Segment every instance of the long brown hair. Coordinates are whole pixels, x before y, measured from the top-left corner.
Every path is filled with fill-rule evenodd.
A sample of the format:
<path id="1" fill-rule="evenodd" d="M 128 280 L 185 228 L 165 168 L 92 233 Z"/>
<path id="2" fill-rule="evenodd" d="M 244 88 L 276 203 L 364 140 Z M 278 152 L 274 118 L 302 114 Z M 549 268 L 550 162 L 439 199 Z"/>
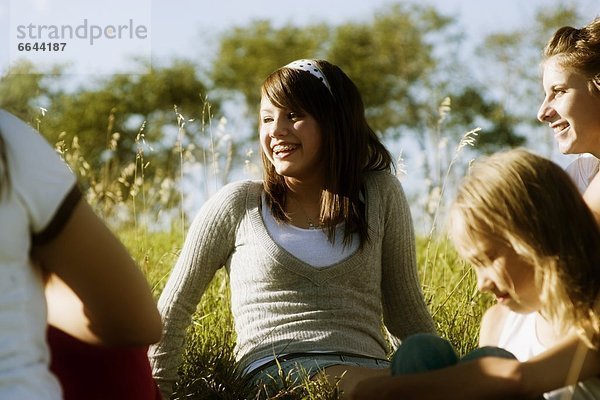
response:
<path id="1" fill-rule="evenodd" d="M 555 327 L 564 332 L 570 327 L 575 327 L 590 346 L 597 347 L 600 343 L 600 230 L 592 214 L 571 179 L 563 169 L 551 161 L 522 149 L 515 149 L 490 156 L 475 162 L 460 188 L 450 211 L 450 233 L 459 253 L 468 259 L 480 235 L 491 236 L 510 247 L 534 268 L 535 284 L 540 292 L 541 312 Z M 476 264 L 477 260 L 468 260 Z"/>
<path id="2" fill-rule="evenodd" d="M 302 111 L 314 117 L 318 123 L 323 137 L 323 155 L 325 162 L 325 170 L 329 172 L 321 198 L 321 219 L 328 232 L 329 241 L 335 240 L 335 228 L 338 223 L 345 222 L 344 243 L 349 243 L 352 233 L 359 233 L 361 248 L 368 240 L 369 236 L 364 204 L 360 201 L 360 194 L 367 171 L 391 171 L 393 164 L 391 155 L 380 141 L 366 120 L 363 101 L 357 88 L 350 78 L 337 66 L 323 60 L 313 60 L 325 76 L 330 86 L 331 91 L 319 79 L 307 72 L 293 68 L 283 67 L 270 74 L 263 83 L 261 91 L 276 107 Z M 263 162 L 264 186 L 271 211 L 277 220 L 290 221 L 285 212 L 287 186 L 283 177 L 277 173 L 265 154 L 261 152 Z"/>

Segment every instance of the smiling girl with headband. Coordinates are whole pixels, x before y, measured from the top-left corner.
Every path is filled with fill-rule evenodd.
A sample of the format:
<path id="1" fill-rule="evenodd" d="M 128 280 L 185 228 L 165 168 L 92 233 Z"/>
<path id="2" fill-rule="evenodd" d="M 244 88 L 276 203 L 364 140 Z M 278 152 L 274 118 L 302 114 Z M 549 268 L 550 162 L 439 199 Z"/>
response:
<path id="1" fill-rule="evenodd" d="M 198 302 L 217 270 L 224 266 L 230 275 L 232 309 L 237 337 L 236 354 L 240 367 L 252 383 L 268 383 L 281 367 L 285 374 L 303 369 L 311 376 L 322 370 L 330 378 L 346 373 L 340 387 L 346 390 L 368 375 L 387 374 L 389 347 L 381 323 L 382 319 L 394 343 L 416 332 L 434 332 L 434 325 L 422 296 L 416 268 L 415 241 L 410 211 L 400 183 L 391 172 L 391 157 L 367 123 L 361 98 L 356 87 L 340 68 L 323 60 L 298 60 L 273 72 L 263 82 L 260 109 L 260 140 L 264 171 L 264 180 L 228 184 L 204 204 L 191 226 L 182 252 L 158 303 L 165 326 L 163 341 L 151 349 L 154 374 L 166 399 L 171 394 L 181 356 L 185 333 Z"/>

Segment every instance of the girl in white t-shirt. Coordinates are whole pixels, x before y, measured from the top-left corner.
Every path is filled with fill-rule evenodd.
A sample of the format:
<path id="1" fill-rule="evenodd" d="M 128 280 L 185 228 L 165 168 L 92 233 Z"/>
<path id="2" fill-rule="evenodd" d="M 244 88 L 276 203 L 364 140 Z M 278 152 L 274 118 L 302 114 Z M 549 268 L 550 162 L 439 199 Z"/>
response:
<path id="1" fill-rule="evenodd" d="M 161 332 L 161 322 L 146 280 L 124 247 L 80 196 L 75 177 L 41 135 L 14 116 L 0 109 L 0 344 L 0 399 L 18 399 L 55 400 L 63 398 L 58 381 L 49 370 L 49 354 L 46 342 L 47 315 L 43 275 L 50 275 L 65 283 L 80 302 L 79 311 L 55 319 L 57 327 L 75 337 L 88 342 L 111 344 L 147 345 L 158 340 Z M 60 291 L 51 295 L 52 301 L 61 299 L 72 304 Z"/>

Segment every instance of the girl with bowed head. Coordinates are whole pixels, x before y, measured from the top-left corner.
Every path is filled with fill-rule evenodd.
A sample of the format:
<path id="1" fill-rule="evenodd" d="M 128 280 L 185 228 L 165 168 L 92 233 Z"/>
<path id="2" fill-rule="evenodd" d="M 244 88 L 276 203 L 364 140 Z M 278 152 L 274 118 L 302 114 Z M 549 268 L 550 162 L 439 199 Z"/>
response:
<path id="1" fill-rule="evenodd" d="M 558 29 L 548 42 L 544 50 L 543 73 L 543 85 L 545 96 L 537 115 L 540 121 L 548 124 L 553 131 L 560 151 L 564 154 L 578 154 L 589 153 L 593 157 L 579 157 L 566 168 L 592 209 L 597 220 L 600 221 L 600 174 L 598 174 L 600 153 L 600 18 L 596 18 L 589 24 L 579 29 L 568 26 Z"/>
<path id="2" fill-rule="evenodd" d="M 352 400 L 414 398 L 425 399 L 530 399 L 534 398 L 587 400 L 600 399 L 600 267 L 600 230 L 591 213 L 568 174 L 559 165 L 520 148 L 484 158 L 475 163 L 459 189 L 450 211 L 450 236 L 459 254 L 473 266 L 477 276 L 478 289 L 493 295 L 497 301 L 484 315 L 480 333 L 480 348 L 459 360 L 448 342 L 432 335 L 413 335 L 401 344 L 392 361 L 392 377 L 372 378 L 361 382 L 350 395 Z"/>
<path id="3" fill-rule="evenodd" d="M 259 125 L 264 174 L 263 181 L 235 182 L 224 187 L 204 204 L 190 227 L 183 249 L 158 303 L 165 325 L 163 340 L 151 349 L 154 374 L 166 399 L 171 394 L 180 360 L 185 331 L 198 302 L 217 269 L 224 266 L 230 275 L 232 309 L 237 336 L 236 355 L 241 368 L 250 381 L 267 383 L 282 368 L 285 374 L 303 369 L 311 376 L 322 370 L 330 378 L 344 374 L 341 389 L 349 388 L 366 376 L 386 374 L 388 346 L 382 320 L 394 343 L 416 332 L 434 332 L 434 325 L 423 298 L 417 274 L 414 232 L 409 208 L 400 183 L 391 172 L 392 158 L 366 121 L 361 97 L 355 85 L 339 67 L 322 60 L 297 60 L 271 73 L 262 84 Z"/>

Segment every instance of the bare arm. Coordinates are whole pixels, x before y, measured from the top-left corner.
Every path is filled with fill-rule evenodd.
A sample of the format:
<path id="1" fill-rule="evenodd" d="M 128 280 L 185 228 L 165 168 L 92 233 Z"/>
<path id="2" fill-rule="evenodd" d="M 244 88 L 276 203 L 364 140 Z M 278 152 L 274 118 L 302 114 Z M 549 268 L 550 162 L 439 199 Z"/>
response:
<path id="1" fill-rule="evenodd" d="M 45 285 L 45 293 L 47 304 L 48 313 L 47 318 L 48 324 L 55 327 L 84 342 L 91 344 L 102 344 L 102 339 L 95 334 L 90 328 L 90 322 L 85 312 L 84 305 L 74 292 L 59 278 L 53 274 L 49 276 Z"/>
<path id="2" fill-rule="evenodd" d="M 359 383 L 354 391 L 350 394 L 349 399 L 354 400 L 371 399 L 376 394 L 378 399 L 410 399 L 417 398 L 421 400 L 445 398 L 458 400 L 481 399 L 536 399 L 544 393 L 588 378 L 600 374 L 600 358 L 597 351 L 588 350 L 576 336 L 570 336 L 562 342 L 540 355 L 526 362 L 521 363 L 515 360 L 487 357 L 469 362 L 461 363 L 453 367 L 420 374 L 391 377 L 383 377 L 368 379 Z"/>
<path id="3" fill-rule="evenodd" d="M 590 350 L 577 336 L 573 334 L 543 353 L 523 363 L 521 367 L 523 393 L 539 394 L 578 382 L 600 374 L 600 355 L 597 350 Z"/>
<path id="4" fill-rule="evenodd" d="M 519 385 L 519 362 L 515 360 L 487 357 L 476 360 L 458 364 L 457 366 L 424 373 L 391 377 L 380 377 L 367 379 L 359 383 L 353 392 L 346 397 L 351 400 L 364 400 L 376 398 L 382 400 L 414 399 L 425 400 L 453 399 L 457 400 L 500 399 L 529 399 L 520 393 L 521 389 Z"/>
<path id="5" fill-rule="evenodd" d="M 34 248 L 32 256 L 47 271 L 56 275 L 73 291 L 83 304 L 89 323 L 89 330 L 105 344 L 132 345 L 143 345 L 153 343 L 159 340 L 161 333 L 161 321 L 148 285 L 143 275 L 125 248 L 94 212 L 85 201 L 80 200 L 60 233 L 48 243 Z"/>

